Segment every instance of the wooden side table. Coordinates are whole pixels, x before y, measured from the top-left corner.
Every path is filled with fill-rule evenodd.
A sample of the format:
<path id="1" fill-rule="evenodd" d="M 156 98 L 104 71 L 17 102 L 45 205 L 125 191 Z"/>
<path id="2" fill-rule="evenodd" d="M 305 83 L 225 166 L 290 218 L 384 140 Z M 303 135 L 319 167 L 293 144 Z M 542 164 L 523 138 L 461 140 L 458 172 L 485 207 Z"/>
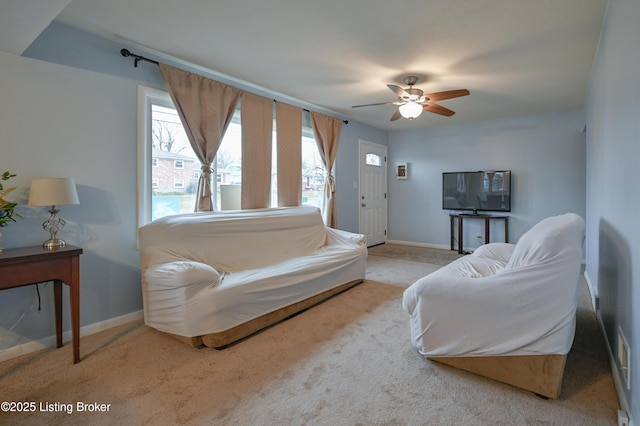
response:
<path id="1" fill-rule="evenodd" d="M 63 346 L 62 337 L 62 282 L 69 286 L 72 329 L 73 353 L 73 360 L 74 364 L 80 361 L 79 350 L 79 331 L 80 327 L 79 308 L 79 289 L 80 285 L 79 264 L 79 256 L 84 251 L 76 246 L 67 246 L 51 250 L 39 246 L 9 249 L 0 252 L 0 290 L 53 281 L 54 286 L 55 315 L 57 344 L 58 348 Z"/>
<path id="2" fill-rule="evenodd" d="M 479 219 L 484 221 L 485 227 L 485 244 L 490 243 L 490 220 L 502 220 L 504 224 L 505 242 L 508 242 L 508 216 L 495 216 L 480 214 L 452 214 L 450 217 L 450 240 L 451 250 L 454 250 L 454 219 L 457 219 L 458 241 L 458 254 L 464 254 L 463 243 L 463 223 L 464 219 Z"/>

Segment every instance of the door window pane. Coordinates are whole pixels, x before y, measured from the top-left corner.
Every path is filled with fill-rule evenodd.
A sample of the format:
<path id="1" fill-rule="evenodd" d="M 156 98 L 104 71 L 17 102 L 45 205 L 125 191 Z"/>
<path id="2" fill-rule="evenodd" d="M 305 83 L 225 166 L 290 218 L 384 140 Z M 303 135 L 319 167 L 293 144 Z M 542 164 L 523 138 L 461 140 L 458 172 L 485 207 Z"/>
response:
<path id="1" fill-rule="evenodd" d="M 365 156 L 365 161 L 366 165 L 375 166 L 376 166 L 380 167 L 382 163 L 382 159 L 379 155 L 372 153 L 367 153 Z"/>

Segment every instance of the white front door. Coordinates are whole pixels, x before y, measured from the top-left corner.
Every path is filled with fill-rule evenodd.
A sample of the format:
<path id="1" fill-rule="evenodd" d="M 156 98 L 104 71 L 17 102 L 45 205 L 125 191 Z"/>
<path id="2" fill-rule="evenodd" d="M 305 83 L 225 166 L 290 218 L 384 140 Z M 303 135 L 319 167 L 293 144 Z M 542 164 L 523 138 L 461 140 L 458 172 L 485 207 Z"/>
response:
<path id="1" fill-rule="evenodd" d="M 387 146 L 359 140 L 359 204 L 360 208 L 359 221 L 359 232 L 365 235 L 367 240 L 367 246 L 381 244 L 386 242 L 387 210 Z"/>

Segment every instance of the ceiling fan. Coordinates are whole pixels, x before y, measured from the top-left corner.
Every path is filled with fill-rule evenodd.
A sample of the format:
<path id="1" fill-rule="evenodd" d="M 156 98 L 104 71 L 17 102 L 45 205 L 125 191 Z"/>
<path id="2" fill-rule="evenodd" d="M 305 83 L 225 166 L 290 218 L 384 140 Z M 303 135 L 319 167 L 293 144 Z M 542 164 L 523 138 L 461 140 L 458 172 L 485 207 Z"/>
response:
<path id="1" fill-rule="evenodd" d="M 455 112 L 432 102 L 465 96 L 470 94 L 469 90 L 465 89 L 454 90 L 438 92 L 425 95 L 422 90 L 413 87 L 418 80 L 417 76 L 411 75 L 404 77 L 404 81 L 410 88 L 404 89 L 394 84 L 388 84 L 387 87 L 398 96 L 399 100 L 392 102 L 385 102 L 351 106 L 353 108 L 391 104 L 398 105 L 398 109 L 392 116 L 390 121 L 398 120 L 401 116 L 411 120 L 421 115 L 422 111 L 426 111 L 445 116 L 453 116 Z"/>

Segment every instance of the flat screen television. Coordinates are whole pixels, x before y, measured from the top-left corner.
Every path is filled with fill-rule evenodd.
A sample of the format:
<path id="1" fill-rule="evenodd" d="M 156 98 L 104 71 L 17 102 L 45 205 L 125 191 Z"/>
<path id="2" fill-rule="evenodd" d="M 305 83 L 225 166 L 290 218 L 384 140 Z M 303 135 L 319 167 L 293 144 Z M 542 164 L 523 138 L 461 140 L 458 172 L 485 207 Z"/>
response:
<path id="1" fill-rule="evenodd" d="M 499 171 L 490 170 L 486 171 L 458 172 L 443 172 L 442 206 L 443 210 L 452 210 L 469 211 L 475 214 L 479 212 L 511 212 L 511 171 Z"/>

